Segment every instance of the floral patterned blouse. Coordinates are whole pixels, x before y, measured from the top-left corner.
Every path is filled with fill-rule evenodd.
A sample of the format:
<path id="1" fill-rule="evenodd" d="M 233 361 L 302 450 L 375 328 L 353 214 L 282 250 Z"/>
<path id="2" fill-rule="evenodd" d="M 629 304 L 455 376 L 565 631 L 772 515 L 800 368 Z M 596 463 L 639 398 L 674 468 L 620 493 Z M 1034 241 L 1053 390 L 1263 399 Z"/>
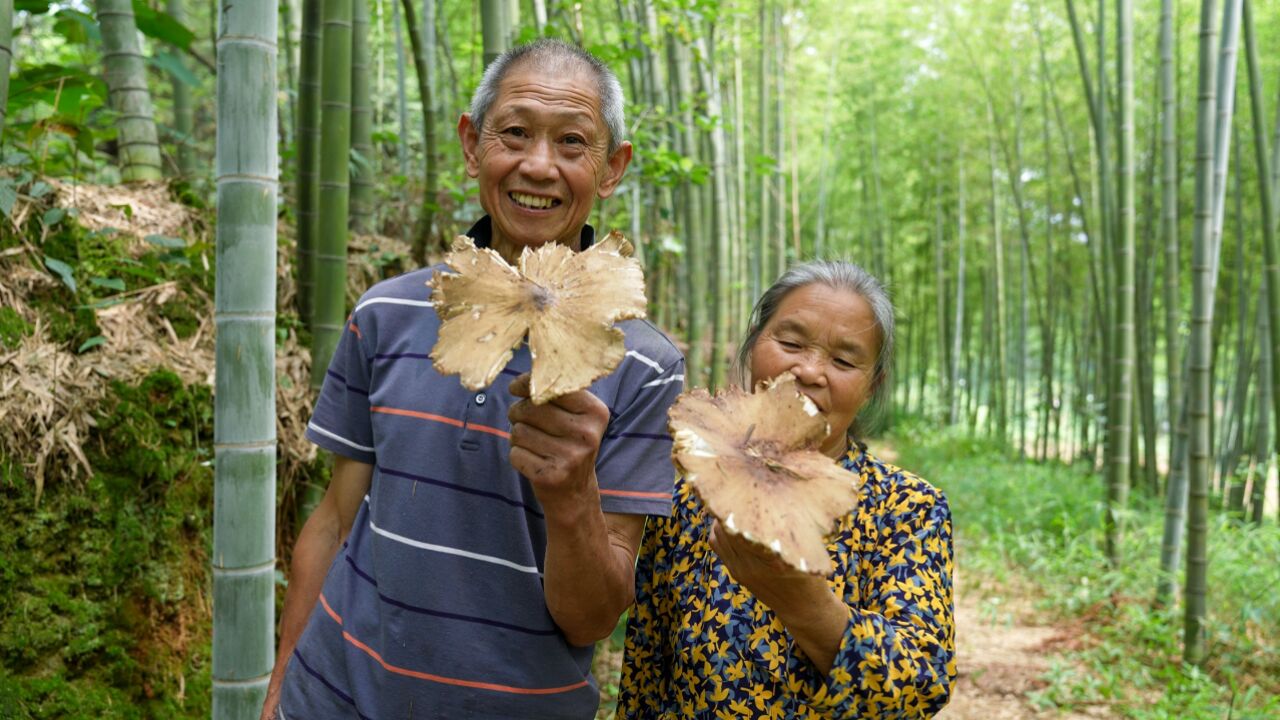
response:
<path id="1" fill-rule="evenodd" d="M 651 518 L 636 567 L 637 597 L 627 628 L 618 717 L 629 720 L 783 718 L 930 718 L 947 703 L 956 675 L 952 596 L 952 525 L 945 496 L 919 477 L 886 464 L 855 447 L 840 462 L 863 478 L 859 507 L 842 518 L 827 548 L 837 568 L 827 581 L 848 607 L 849 621 L 830 672 L 823 676 L 807 658 L 770 610 L 734 580 L 708 545 L 712 520 L 691 488 L 678 479 L 672 518 Z"/>

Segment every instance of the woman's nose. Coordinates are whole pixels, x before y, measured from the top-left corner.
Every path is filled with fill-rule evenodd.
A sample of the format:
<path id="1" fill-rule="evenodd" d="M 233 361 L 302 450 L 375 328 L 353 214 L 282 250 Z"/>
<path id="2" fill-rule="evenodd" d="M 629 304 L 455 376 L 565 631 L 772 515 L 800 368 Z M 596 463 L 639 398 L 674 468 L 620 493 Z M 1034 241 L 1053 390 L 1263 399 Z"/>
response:
<path id="1" fill-rule="evenodd" d="M 791 369 L 792 373 L 802 385 L 821 385 L 825 379 L 823 368 L 824 363 L 817 352 L 807 352 L 798 358 Z"/>

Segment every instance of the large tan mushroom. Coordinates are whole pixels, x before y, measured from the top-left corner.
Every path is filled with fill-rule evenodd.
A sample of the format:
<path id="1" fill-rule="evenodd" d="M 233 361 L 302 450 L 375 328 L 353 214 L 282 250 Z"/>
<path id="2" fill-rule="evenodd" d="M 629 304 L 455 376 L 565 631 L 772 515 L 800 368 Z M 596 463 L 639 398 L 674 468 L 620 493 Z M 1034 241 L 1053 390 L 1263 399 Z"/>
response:
<path id="1" fill-rule="evenodd" d="M 492 250 L 476 248 L 470 238 L 459 236 L 444 261 L 453 272 L 437 272 L 428 283 L 433 291 L 432 300 L 443 323 L 431 355 L 436 370 L 443 374 L 457 374 L 466 388 L 476 390 L 489 386 L 509 361 L 527 333 L 532 358 L 531 399 L 536 404 L 588 387 L 593 381 L 611 372 L 626 354 L 622 331 L 613 325 L 620 320 L 646 317 L 643 273 L 633 254 L 632 244 L 616 231 L 579 254 L 560 244 L 547 244 L 533 251 L 525 249 L 514 269 Z"/>
<path id="2" fill-rule="evenodd" d="M 673 461 L 711 514 L 720 520 L 723 529 L 771 550 L 792 566 L 812 574 L 828 574 L 833 568 L 824 539 L 833 529 L 836 520 L 856 507 L 860 478 L 817 450 L 829 427 L 811 401 L 797 391 L 794 377 L 786 372 L 750 394 L 734 386 L 713 397 L 699 388 L 682 395 L 669 411 L 669 425 L 674 438 Z"/>

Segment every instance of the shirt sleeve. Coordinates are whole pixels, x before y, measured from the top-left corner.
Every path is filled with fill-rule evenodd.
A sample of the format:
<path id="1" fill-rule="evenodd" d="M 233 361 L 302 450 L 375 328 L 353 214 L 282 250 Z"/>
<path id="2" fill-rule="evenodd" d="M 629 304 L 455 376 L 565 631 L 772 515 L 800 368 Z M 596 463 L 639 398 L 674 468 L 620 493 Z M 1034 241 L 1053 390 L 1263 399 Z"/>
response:
<path id="1" fill-rule="evenodd" d="M 314 410 L 306 430 L 306 437 L 319 446 L 331 452 L 368 464 L 376 463 L 369 398 L 370 380 L 370 361 L 364 350 L 364 335 L 353 315 L 348 321 L 332 357 Z"/>
<path id="2" fill-rule="evenodd" d="M 600 490 L 602 511 L 608 513 L 644 514 L 670 516 L 675 473 L 670 457 L 672 441 L 667 428 L 667 411 L 683 389 L 684 359 L 676 358 L 658 373 L 645 369 L 646 374 L 640 374 L 639 389 L 625 407 L 614 408 L 597 460 L 596 474 Z"/>
<path id="3" fill-rule="evenodd" d="M 892 498 L 885 507 L 908 505 L 906 510 L 891 515 L 882 526 L 892 532 L 889 538 L 878 543 L 875 552 L 860 560 L 858 568 L 846 570 L 846 577 L 859 581 L 863 601 L 849 606 L 849 619 L 830 672 L 823 677 L 808 663 L 803 663 L 812 676 L 799 683 L 810 704 L 830 718 L 931 718 L 947 703 L 955 680 L 951 518 L 945 497 L 937 491 L 929 496 L 912 492 L 910 498 Z"/>

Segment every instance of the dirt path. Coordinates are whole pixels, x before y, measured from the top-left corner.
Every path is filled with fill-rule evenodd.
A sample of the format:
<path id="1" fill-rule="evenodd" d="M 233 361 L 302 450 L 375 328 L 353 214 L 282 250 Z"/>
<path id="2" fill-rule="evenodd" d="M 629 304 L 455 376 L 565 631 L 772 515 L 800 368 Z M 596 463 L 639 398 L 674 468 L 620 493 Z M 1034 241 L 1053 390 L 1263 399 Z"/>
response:
<path id="1" fill-rule="evenodd" d="M 956 573 L 956 607 L 958 679 L 950 704 L 936 717 L 940 720 L 1011 720 L 1056 718 L 1070 720 L 1112 718 L 1117 717 L 1106 706 L 1091 706 L 1069 711 L 1055 709 L 1037 710 L 1032 697 L 1048 685 L 1042 677 L 1052 666 L 1056 657 L 1078 640 L 1078 629 L 1037 623 L 1029 600 L 1012 592 L 990 593 L 975 585 L 969 586 L 964 575 Z"/>

